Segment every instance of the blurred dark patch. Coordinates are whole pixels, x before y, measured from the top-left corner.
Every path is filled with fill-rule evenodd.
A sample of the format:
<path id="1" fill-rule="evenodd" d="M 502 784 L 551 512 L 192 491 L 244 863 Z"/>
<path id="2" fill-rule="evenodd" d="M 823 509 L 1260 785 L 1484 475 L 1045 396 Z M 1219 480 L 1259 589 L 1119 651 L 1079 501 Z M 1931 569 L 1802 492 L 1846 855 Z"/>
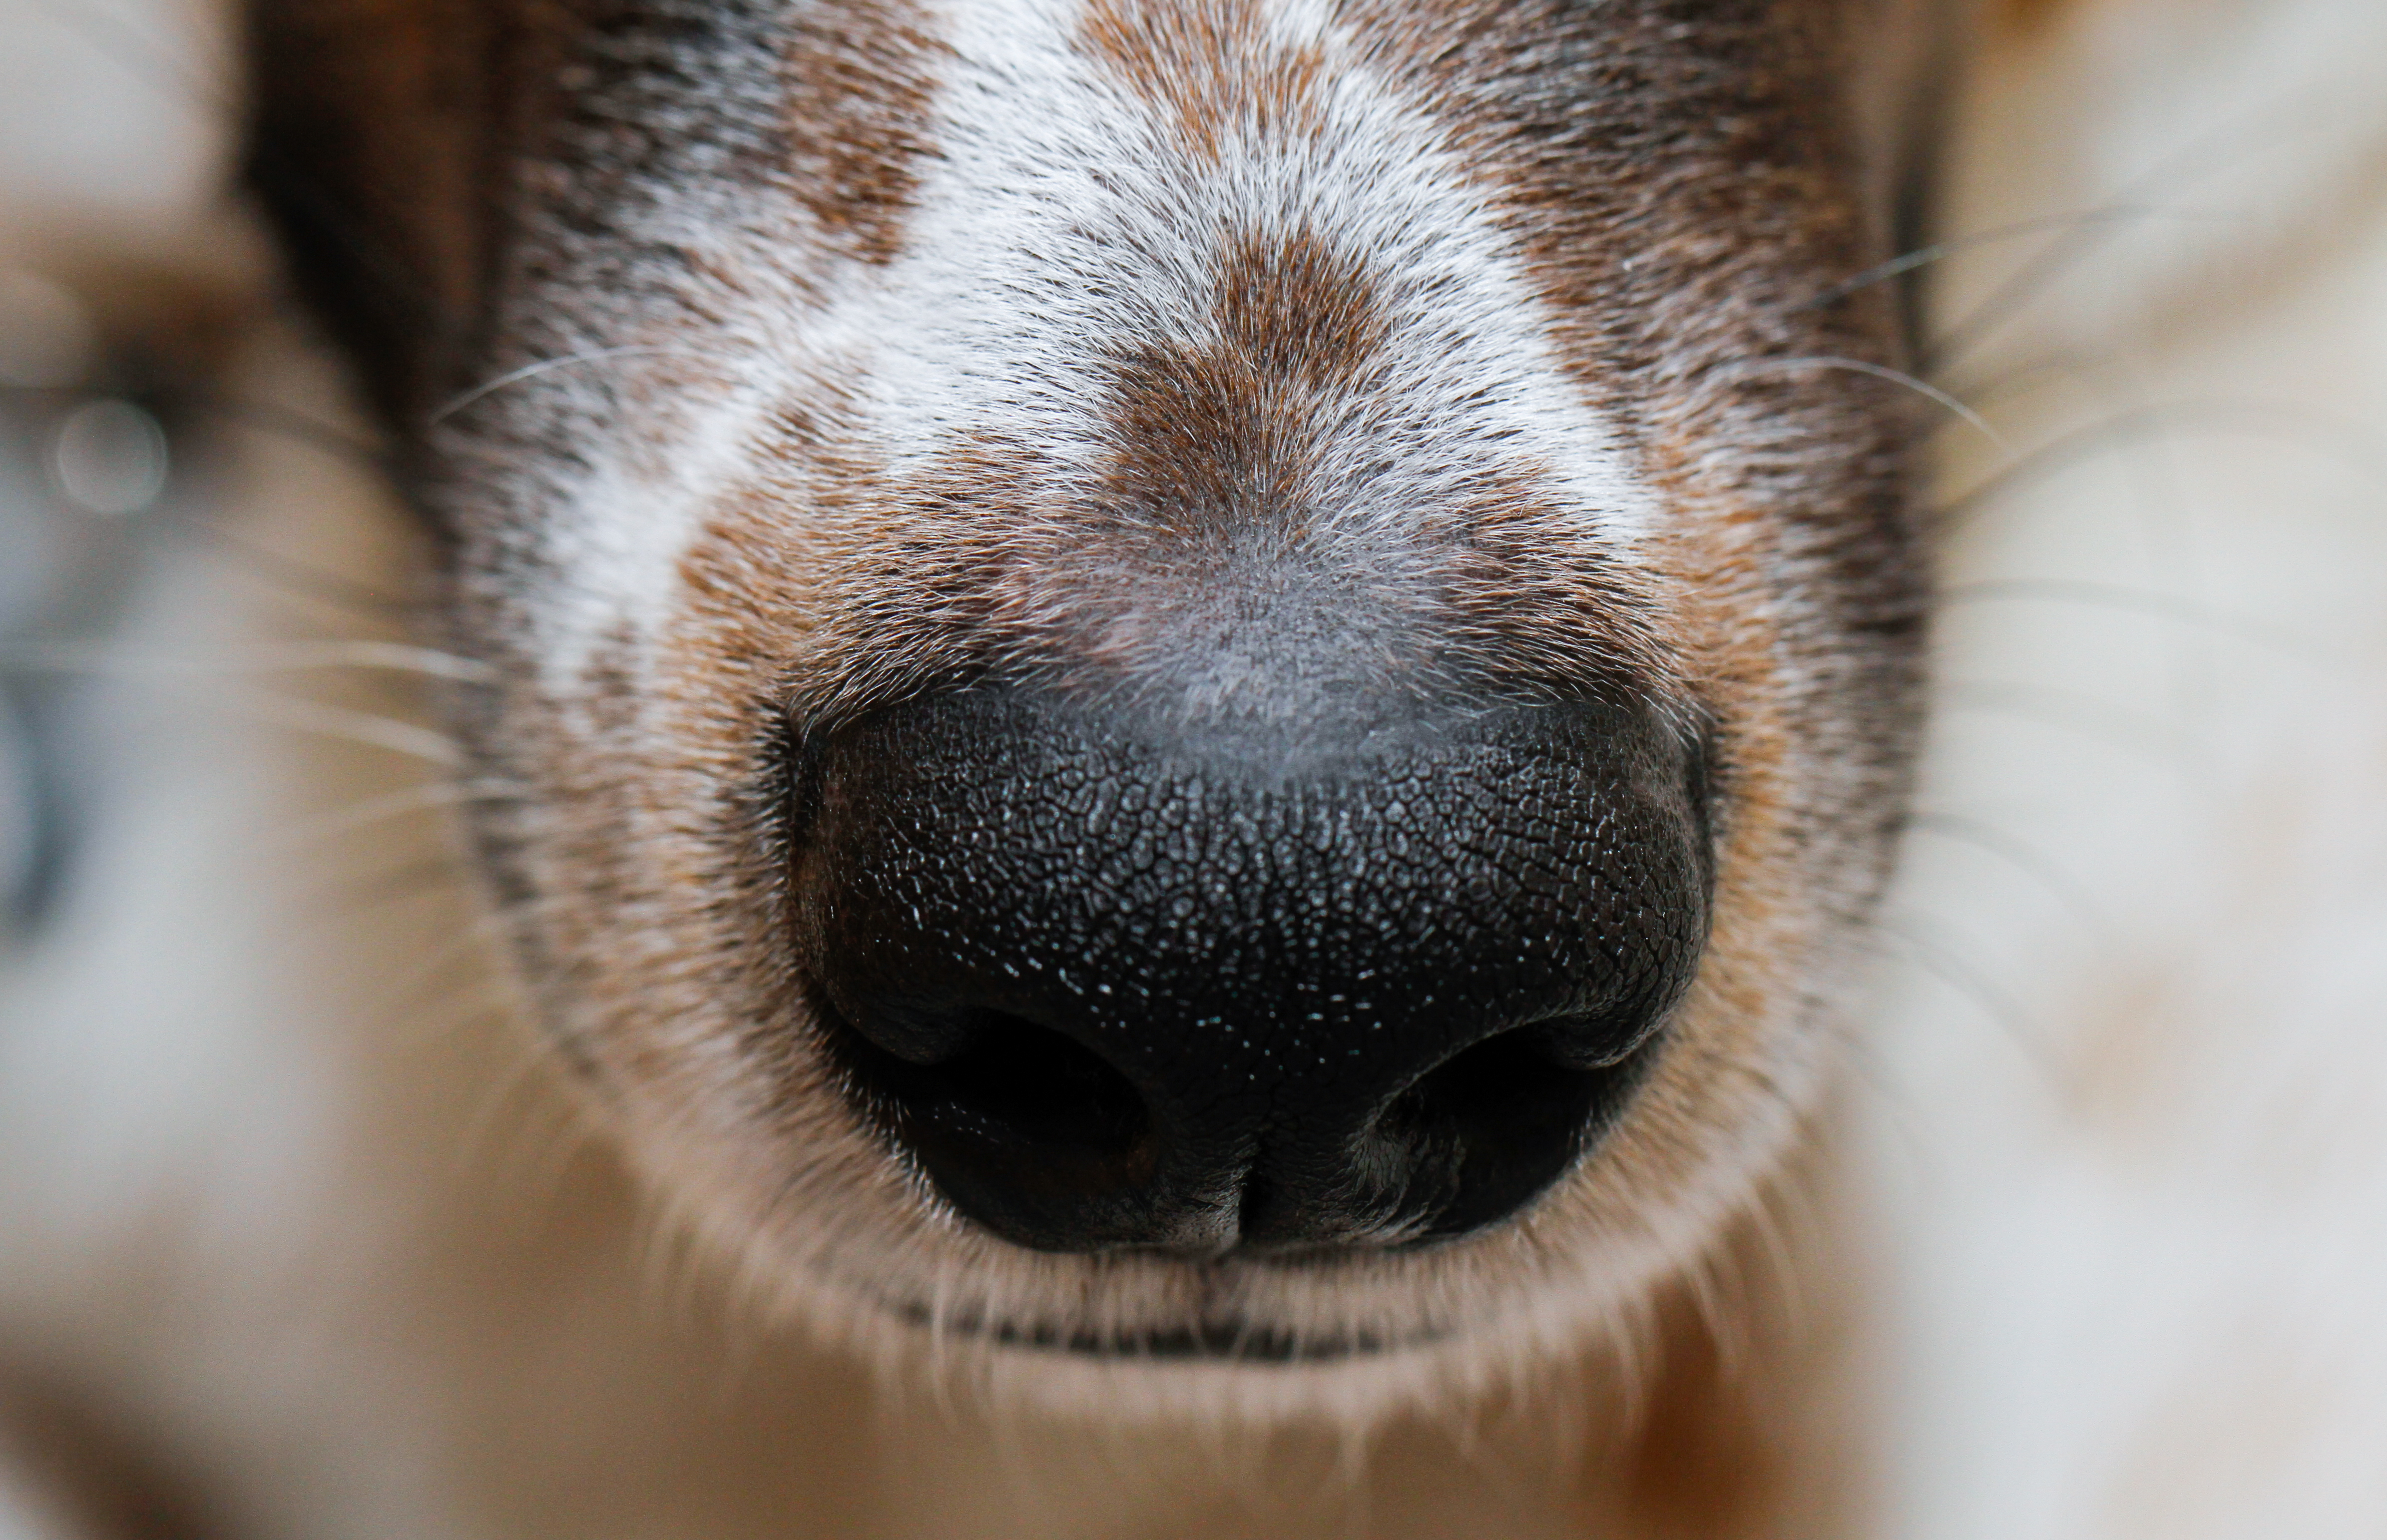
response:
<path id="1" fill-rule="evenodd" d="M 12 1480 L 27 1484 L 35 1502 L 71 1526 L 70 1533 L 95 1540 L 205 1540 L 222 1531 L 205 1521 L 183 1484 L 140 1447 L 139 1441 L 99 1411 L 90 1400 L 21 1374 L 0 1373 L 0 1448 Z"/>
<path id="2" fill-rule="evenodd" d="M 29 270 L 0 268 L 0 920 L 19 930 L 37 927 L 63 890 L 87 816 L 90 789 L 105 776 L 82 722 L 106 645 L 120 628 L 169 523 L 169 507 L 181 490 L 193 403 L 224 347 L 224 306 L 182 292 L 189 286 L 129 271 L 102 271 L 74 286 Z"/>

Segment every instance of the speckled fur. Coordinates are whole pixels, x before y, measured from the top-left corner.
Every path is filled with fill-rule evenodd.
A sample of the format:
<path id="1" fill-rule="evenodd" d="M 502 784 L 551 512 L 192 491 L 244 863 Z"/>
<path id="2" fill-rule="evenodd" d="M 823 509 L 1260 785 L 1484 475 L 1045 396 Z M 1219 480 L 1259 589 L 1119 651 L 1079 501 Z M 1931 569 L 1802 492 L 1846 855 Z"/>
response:
<path id="1" fill-rule="evenodd" d="M 457 705 L 479 767 L 537 789 L 481 822 L 549 1029 L 660 1198 L 792 1317 L 881 1337 L 888 1311 L 1011 1332 L 1134 1338 L 1198 1323 L 1313 1342 L 1433 1339 L 1446 1345 L 1306 1375 L 1256 1374 L 1234 1394 L 1345 1403 L 1359 1387 L 1500 1374 L 1595 1332 L 1699 1254 L 1777 1165 L 1816 1096 L 1858 928 L 1879 882 L 1913 733 L 1921 599 L 1903 480 L 1919 403 L 1873 372 L 1899 355 L 1887 290 L 1832 291 L 1890 249 L 1867 60 L 1909 46 L 1865 5 L 1330 6 L 1218 0 L 910 7 L 684 3 L 499 10 L 394 50 L 332 7 L 262 6 L 265 179 L 408 448 L 411 490 L 444 546 L 448 635 L 499 680 Z M 1561 691 L 1621 674 L 1717 743 L 1723 813 L 1714 942 L 1652 1081 L 1598 1155 L 1522 1223 L 1428 1255 L 1287 1267 L 1028 1256 L 959 1226 L 853 1120 L 813 1048 L 774 908 L 783 857 L 773 802 L 791 734 L 954 677 L 1107 678 L 1298 715 L 1305 682 L 1266 673 L 1270 626 L 1332 629 L 1389 688 L 1448 679 Z M 428 271 L 438 318 L 391 325 L 387 285 L 336 243 L 323 189 Z M 435 132 L 477 180 L 393 183 L 358 157 Z M 298 34 L 373 88 L 329 100 L 272 65 Z M 1035 1377 L 1130 1379 L 1158 1402 L 1233 1373 L 1067 1366 Z"/>

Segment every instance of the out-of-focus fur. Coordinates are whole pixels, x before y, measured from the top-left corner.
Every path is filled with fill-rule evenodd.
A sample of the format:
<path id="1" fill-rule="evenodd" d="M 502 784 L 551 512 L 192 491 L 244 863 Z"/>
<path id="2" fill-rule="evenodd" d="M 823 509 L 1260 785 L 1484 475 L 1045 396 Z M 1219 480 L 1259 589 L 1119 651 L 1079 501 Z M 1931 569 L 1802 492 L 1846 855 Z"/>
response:
<path id="1" fill-rule="evenodd" d="M 0 1060 L 0 1370 L 24 1420 L 74 1431 L 221 1534 L 1882 1534 L 1906 1537 L 2361 1534 L 2386 1519 L 2374 1300 L 2387 1282 L 2374 1175 L 2387 1079 L 2371 1025 L 2386 955 L 2376 787 L 2387 721 L 2368 602 L 2382 563 L 2387 119 L 2362 77 L 2387 29 L 2348 0 L 2227 6 L 2076 0 L 2005 19 L 1973 70 L 1939 224 L 1961 241 L 1932 292 L 1943 385 L 1975 403 L 2001 439 L 1949 431 L 1941 730 L 1901 896 L 1881 927 L 1889 961 L 1852 1124 L 1864 1130 L 1819 1211 L 1783 1215 L 1621 1335 L 1654 1356 L 1554 1366 L 1547 1382 L 1349 1431 L 1328 1412 L 1262 1426 L 1229 1415 L 1114 1427 L 924 1363 L 894 1375 L 751 1324 L 748 1306 L 647 1226 L 603 1148 L 578 1139 L 482 949 L 496 940 L 440 868 L 454 859 L 435 735 L 412 735 L 403 617 L 373 612 L 412 557 L 369 478 L 283 435 L 228 435 L 224 480 L 183 494 L 239 543 L 196 542 L 163 562 L 119 651 L 99 830 L 61 929 L 11 966 Z M 216 163 L 110 209 L 26 179 L 3 214 L 19 260 L 61 266 L 195 229 Z M 12 14 L 57 69 L 152 104 L 171 94 L 122 32 Z M 236 389 L 320 417 L 334 386 L 268 328 Z M 123 145 L 189 143 L 170 113 Z M 36 169 L 57 148 L 12 137 L 9 164 Z"/>

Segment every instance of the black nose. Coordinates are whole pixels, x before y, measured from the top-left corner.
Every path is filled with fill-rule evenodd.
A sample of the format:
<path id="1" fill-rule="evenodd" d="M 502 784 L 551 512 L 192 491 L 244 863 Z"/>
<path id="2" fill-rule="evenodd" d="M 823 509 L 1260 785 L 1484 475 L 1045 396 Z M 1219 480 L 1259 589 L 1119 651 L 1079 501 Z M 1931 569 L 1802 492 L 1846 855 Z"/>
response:
<path id="1" fill-rule="evenodd" d="M 963 1213 L 1018 1244 L 1056 1252 L 1156 1246 L 1198 1253 L 1403 1244 L 1458 1234 L 1509 1216 L 1571 1166 L 1631 1092 L 1661 1021 L 1689 981 L 1707 932 L 1710 860 L 1699 754 L 1651 709 L 1596 703 L 1397 713 L 1355 726 L 1187 728 L 991 689 L 919 700 L 852 723 L 807 751 L 799 793 L 794 925 L 815 1004 L 863 1106 Z"/>

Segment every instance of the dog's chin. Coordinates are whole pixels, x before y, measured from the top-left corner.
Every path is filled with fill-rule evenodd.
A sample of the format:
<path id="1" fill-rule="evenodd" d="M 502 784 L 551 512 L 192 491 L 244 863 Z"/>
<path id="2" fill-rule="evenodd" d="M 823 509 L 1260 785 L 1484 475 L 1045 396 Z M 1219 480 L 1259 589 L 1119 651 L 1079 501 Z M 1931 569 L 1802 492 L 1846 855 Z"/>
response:
<path id="1" fill-rule="evenodd" d="M 1486 1353 L 1504 1334 L 1491 1318 L 1408 1324 L 1263 1312 L 1194 1314 L 1171 1320 L 1105 1322 L 1069 1311 L 953 1309 L 928 1299 L 849 1297 L 850 1310 L 865 1319 L 846 1334 L 891 1380 L 974 1392 L 1002 1405 L 1154 1420 L 1231 1418 L 1263 1423 L 1320 1417 L 1359 1426 L 1478 1390 L 1488 1382 L 1525 1380 L 1536 1355 Z M 816 1325 L 821 1313 L 815 1303 L 806 1315 Z"/>
<path id="2" fill-rule="evenodd" d="M 954 1252 L 919 1270 L 879 1277 L 833 1265 L 811 1277 L 791 1314 L 806 1325 L 842 1316 L 841 1336 L 865 1344 L 876 1357 L 972 1366 L 998 1378 L 1075 1380 L 1124 1373 L 1150 1378 L 1152 1396 L 1166 1404 L 1174 1382 L 1231 1375 L 1267 1381 L 1393 1372 L 1497 1329 L 1501 1313 L 1488 1299 L 1472 1299 L 1461 1311 L 1433 1307 L 1456 1294 L 1451 1274 L 1474 1272 L 1459 1257 L 1427 1255 L 1194 1259 L 1145 1253 L 1057 1256 L 1023 1250 L 955 1221 Z M 837 1306 L 825 1312 L 820 1292 L 838 1295 Z M 1463 1252 L 1465 1242 L 1438 1249 Z"/>
<path id="3" fill-rule="evenodd" d="M 941 1208 L 894 1171 L 874 1205 L 790 1202 L 777 1226 L 752 1224 L 751 1211 L 708 1204 L 681 1215 L 701 1231 L 696 1249 L 722 1264 L 731 1316 L 854 1357 L 902 1394 L 958 1395 L 994 1405 L 1162 1421 L 1227 1418 L 1255 1425 L 1320 1420 L 1355 1428 L 1490 1393 L 1522 1391 L 1576 1374 L 1635 1320 L 1633 1302 L 1680 1256 L 1681 1240 L 1649 1232 L 1608 1245 L 1567 1243 L 1571 1190 L 1552 1193 L 1558 1216 L 1541 1215 L 1417 1251 L 1196 1259 L 1148 1253 L 1055 1256 L 1017 1247 Z M 818 1221 L 838 1213 L 831 1235 Z"/>
<path id="4" fill-rule="evenodd" d="M 1125 1321 L 1064 1306 L 997 1310 L 843 1292 L 842 1312 L 829 1311 L 816 1296 L 802 1309 L 801 1324 L 815 1332 L 838 1312 L 846 1319 L 840 1336 L 891 1385 L 1047 1414 L 1097 1416 L 1107 1423 L 1180 1423 L 1260 1429 L 1315 1422 L 1356 1431 L 1447 1407 L 1529 1400 L 1610 1369 L 1638 1320 L 1619 1314 L 1587 1318 L 1559 1290 L 1543 1298 L 1432 1319 L 1396 1319 L 1393 1312 L 1226 1310 Z"/>

